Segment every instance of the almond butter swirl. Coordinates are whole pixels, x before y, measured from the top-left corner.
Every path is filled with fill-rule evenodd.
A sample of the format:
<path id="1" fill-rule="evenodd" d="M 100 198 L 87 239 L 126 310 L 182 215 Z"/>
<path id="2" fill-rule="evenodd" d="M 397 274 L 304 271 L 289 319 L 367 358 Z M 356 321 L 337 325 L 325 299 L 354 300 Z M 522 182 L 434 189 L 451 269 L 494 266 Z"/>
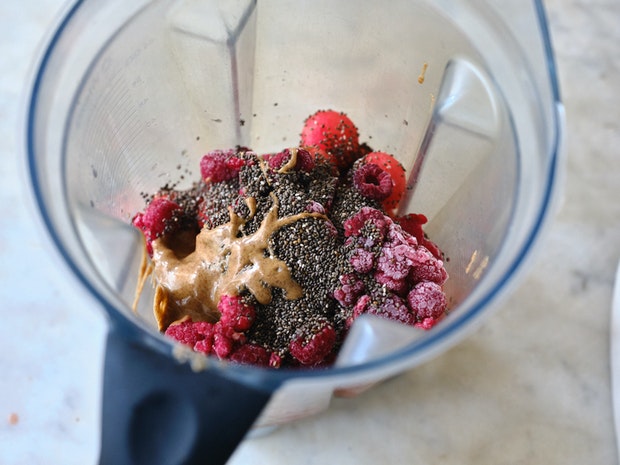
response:
<path id="1" fill-rule="evenodd" d="M 250 218 L 246 219 L 239 216 L 229 207 L 229 222 L 212 229 L 203 228 L 197 236 L 194 251 L 181 257 L 162 237 L 153 242 L 152 271 L 156 287 L 154 303 L 154 313 L 161 331 L 173 322 L 189 317 L 194 321 L 216 321 L 220 318 L 216 307 L 221 295 L 238 295 L 246 289 L 262 304 L 268 304 L 272 298 L 271 288 L 282 288 L 287 300 L 294 300 L 303 296 L 303 289 L 293 278 L 288 267 L 284 261 L 276 257 L 269 243 L 270 236 L 279 229 L 303 218 L 312 217 L 326 218 L 323 214 L 306 212 L 278 219 L 278 200 L 272 192 L 273 204 L 255 233 L 248 235 L 239 235 L 240 228 L 256 214 L 256 200 L 250 197 L 245 201 L 250 210 Z"/>

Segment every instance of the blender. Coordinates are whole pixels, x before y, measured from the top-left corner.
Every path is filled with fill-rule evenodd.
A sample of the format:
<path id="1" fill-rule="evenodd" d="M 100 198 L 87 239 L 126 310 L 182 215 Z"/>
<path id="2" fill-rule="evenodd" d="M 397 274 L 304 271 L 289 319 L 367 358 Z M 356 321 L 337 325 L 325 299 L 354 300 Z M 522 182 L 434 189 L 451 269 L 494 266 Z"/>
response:
<path id="1" fill-rule="evenodd" d="M 33 77 L 26 124 L 26 155 L 33 194 L 48 233 L 69 268 L 100 303 L 109 323 L 104 370 L 101 463 L 224 463 L 244 437 L 327 408 L 333 394 L 351 395 L 427 360 L 463 339 L 515 284 L 553 212 L 558 189 L 563 113 L 542 2 L 513 0 L 500 4 L 484 1 L 379 1 L 135 0 L 79 0 L 69 5 L 50 35 Z M 144 207 L 143 193 L 154 192 L 166 183 L 189 187 L 201 156 L 208 151 L 246 145 L 261 154 L 298 144 L 303 118 L 320 108 L 343 110 L 363 129 L 360 138 L 394 154 L 407 170 L 409 188 L 398 213 L 424 213 L 429 219 L 426 231 L 447 255 L 449 315 L 429 332 L 366 316 L 355 322 L 334 366 L 324 370 L 278 370 L 230 364 L 188 350 L 157 332 L 147 290 L 135 313 L 132 308 L 142 253 L 141 234 L 131 226 L 131 217 Z"/>

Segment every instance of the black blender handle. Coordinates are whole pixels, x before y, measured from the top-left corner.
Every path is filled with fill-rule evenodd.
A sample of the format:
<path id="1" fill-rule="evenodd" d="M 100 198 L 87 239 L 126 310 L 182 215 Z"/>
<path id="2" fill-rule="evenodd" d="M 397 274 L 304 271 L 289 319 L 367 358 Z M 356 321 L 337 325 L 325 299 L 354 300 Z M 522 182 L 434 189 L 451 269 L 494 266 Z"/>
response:
<path id="1" fill-rule="evenodd" d="M 263 391 L 226 378 L 215 370 L 193 372 L 188 363 L 180 363 L 113 328 L 108 332 L 104 370 L 100 465 L 130 465 L 225 464 L 270 399 L 273 391 Z"/>

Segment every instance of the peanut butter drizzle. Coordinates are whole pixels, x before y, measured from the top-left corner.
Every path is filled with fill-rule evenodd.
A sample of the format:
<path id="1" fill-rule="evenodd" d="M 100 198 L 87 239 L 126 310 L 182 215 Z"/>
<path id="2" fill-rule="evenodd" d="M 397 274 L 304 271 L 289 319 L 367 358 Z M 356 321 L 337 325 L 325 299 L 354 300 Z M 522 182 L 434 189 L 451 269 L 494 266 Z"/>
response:
<path id="1" fill-rule="evenodd" d="M 276 287 L 283 289 L 287 299 L 294 300 L 303 296 L 303 289 L 292 277 L 286 263 L 275 256 L 269 245 L 269 236 L 282 227 L 307 217 L 326 217 L 317 213 L 302 213 L 278 219 L 278 201 L 272 193 L 273 205 L 254 234 L 238 237 L 239 230 L 248 221 L 238 216 L 229 208 L 230 222 L 213 229 L 203 229 L 196 238 L 196 250 L 180 259 L 160 238 L 153 242 L 154 279 L 157 284 L 154 311 L 161 331 L 173 322 L 189 316 L 194 321 L 215 321 L 220 317 L 216 306 L 222 294 L 237 295 L 246 288 L 262 304 L 268 304 L 272 298 L 271 288 Z M 256 213 L 256 199 L 250 198 L 246 202 L 250 210 L 250 218 Z"/>

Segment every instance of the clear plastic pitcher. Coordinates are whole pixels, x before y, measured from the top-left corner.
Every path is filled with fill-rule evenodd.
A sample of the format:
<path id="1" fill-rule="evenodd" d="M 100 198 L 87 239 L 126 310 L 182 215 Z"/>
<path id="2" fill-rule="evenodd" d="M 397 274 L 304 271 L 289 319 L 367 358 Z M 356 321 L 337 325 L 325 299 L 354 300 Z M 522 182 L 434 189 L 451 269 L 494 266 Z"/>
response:
<path id="1" fill-rule="evenodd" d="M 423 362 L 461 340 L 513 285 L 549 217 L 557 188 L 563 115 L 543 7 L 540 1 L 432 1 L 152 0 L 81 0 L 70 6 L 51 34 L 34 76 L 27 118 L 27 157 L 33 191 L 47 230 L 71 270 L 99 301 L 110 322 L 105 365 L 101 463 L 165 463 L 224 462 L 250 429 L 276 425 L 326 408 L 333 393 L 351 394 Z M 199 159 L 206 151 L 243 145 L 263 153 L 297 145 L 303 120 L 317 109 L 345 111 L 361 130 L 360 139 L 396 155 L 407 169 L 409 188 L 399 213 L 423 213 L 430 219 L 426 231 L 447 255 L 449 316 L 428 332 L 369 317 L 357 319 L 334 367 L 321 370 L 276 370 L 228 364 L 187 351 L 158 332 L 147 295 L 136 313 L 131 311 L 142 253 L 141 234 L 130 225 L 132 216 L 144 207 L 142 193 L 154 192 L 168 182 L 188 186 L 196 177 Z"/>

